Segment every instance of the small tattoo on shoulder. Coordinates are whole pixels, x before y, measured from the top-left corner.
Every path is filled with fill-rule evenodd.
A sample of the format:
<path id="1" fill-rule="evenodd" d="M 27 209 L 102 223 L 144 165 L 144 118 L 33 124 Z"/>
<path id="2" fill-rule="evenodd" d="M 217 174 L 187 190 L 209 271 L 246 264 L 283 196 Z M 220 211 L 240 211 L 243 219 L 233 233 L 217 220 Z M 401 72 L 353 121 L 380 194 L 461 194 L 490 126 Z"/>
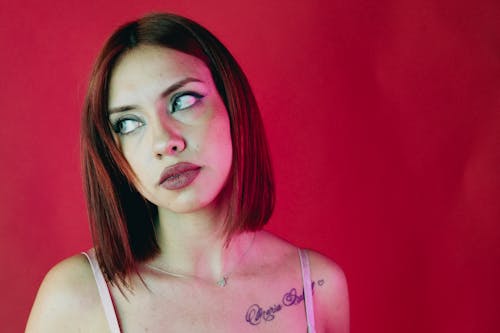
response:
<path id="1" fill-rule="evenodd" d="M 277 313 L 285 308 L 302 303 L 304 300 L 304 290 L 299 294 L 296 288 L 292 288 L 282 296 L 281 302 L 265 307 L 258 304 L 253 304 L 248 308 L 245 316 L 245 320 L 251 325 L 258 325 L 262 322 L 271 321 L 275 319 Z M 314 295 L 316 285 L 320 287 L 324 285 L 325 282 L 324 279 L 319 279 L 321 280 L 311 282 L 311 286 L 312 292 Z"/>

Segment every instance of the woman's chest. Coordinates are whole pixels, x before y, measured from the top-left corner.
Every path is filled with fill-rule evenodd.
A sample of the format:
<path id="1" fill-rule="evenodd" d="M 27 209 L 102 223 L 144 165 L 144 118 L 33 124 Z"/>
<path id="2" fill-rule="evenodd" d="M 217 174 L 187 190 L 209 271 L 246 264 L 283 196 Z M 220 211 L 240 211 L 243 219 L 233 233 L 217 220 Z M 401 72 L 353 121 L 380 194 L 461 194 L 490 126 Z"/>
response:
<path id="1" fill-rule="evenodd" d="M 168 290 L 151 290 L 126 299 L 117 296 L 115 302 L 122 332 L 256 332 L 306 332 L 306 319 L 302 285 L 298 281 L 291 279 L 277 283 L 260 284 L 249 288 L 248 283 L 240 285 L 236 282 L 223 288 L 203 288 L 198 286 L 174 285 Z"/>

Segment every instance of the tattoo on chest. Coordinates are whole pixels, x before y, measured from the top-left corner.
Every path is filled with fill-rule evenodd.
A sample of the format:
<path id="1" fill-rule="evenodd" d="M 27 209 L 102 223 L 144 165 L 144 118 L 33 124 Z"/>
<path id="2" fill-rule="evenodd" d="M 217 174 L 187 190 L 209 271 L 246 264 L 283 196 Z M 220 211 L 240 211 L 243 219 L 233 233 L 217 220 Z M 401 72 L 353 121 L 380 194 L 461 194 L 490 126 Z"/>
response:
<path id="1" fill-rule="evenodd" d="M 288 291 L 282 296 L 281 302 L 265 307 L 258 304 L 252 304 L 248 309 L 246 313 L 245 318 L 246 322 L 252 325 L 258 325 L 262 322 L 271 321 L 275 319 L 277 313 L 286 308 L 291 306 L 298 305 L 304 301 L 304 290 L 300 295 L 296 289 L 297 288 L 293 288 Z M 324 280 L 321 279 L 317 281 L 313 281 L 311 285 L 313 294 L 315 290 L 316 285 L 320 287 L 324 284 Z"/>

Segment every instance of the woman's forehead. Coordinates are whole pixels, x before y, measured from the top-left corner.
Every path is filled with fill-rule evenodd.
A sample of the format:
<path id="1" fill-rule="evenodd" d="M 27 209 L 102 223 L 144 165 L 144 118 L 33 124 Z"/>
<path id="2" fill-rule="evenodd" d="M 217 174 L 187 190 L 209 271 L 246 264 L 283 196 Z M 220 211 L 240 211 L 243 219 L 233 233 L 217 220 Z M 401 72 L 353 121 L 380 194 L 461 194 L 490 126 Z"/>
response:
<path id="1" fill-rule="evenodd" d="M 119 60 L 112 71 L 110 80 L 109 99 L 109 107 L 114 107 L 114 104 L 121 104 L 125 102 L 131 94 L 150 94 L 154 95 L 159 93 L 166 87 L 186 78 L 194 78 L 209 85 L 213 85 L 210 71 L 202 60 L 182 52 L 173 49 L 157 46 L 141 45 L 125 53 Z"/>

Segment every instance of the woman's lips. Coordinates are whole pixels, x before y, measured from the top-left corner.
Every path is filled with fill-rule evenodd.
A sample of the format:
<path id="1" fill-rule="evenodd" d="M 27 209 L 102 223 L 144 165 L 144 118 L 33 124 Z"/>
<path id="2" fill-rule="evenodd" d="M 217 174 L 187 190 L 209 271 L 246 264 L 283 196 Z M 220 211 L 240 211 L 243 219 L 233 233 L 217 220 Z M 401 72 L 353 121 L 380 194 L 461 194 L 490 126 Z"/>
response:
<path id="1" fill-rule="evenodd" d="M 185 162 L 181 162 L 176 164 L 169 167 L 165 168 L 160 177 L 159 185 L 164 188 L 171 190 L 175 190 L 183 188 L 187 186 L 192 183 L 199 173 L 201 168 L 200 166 L 191 163 Z"/>

